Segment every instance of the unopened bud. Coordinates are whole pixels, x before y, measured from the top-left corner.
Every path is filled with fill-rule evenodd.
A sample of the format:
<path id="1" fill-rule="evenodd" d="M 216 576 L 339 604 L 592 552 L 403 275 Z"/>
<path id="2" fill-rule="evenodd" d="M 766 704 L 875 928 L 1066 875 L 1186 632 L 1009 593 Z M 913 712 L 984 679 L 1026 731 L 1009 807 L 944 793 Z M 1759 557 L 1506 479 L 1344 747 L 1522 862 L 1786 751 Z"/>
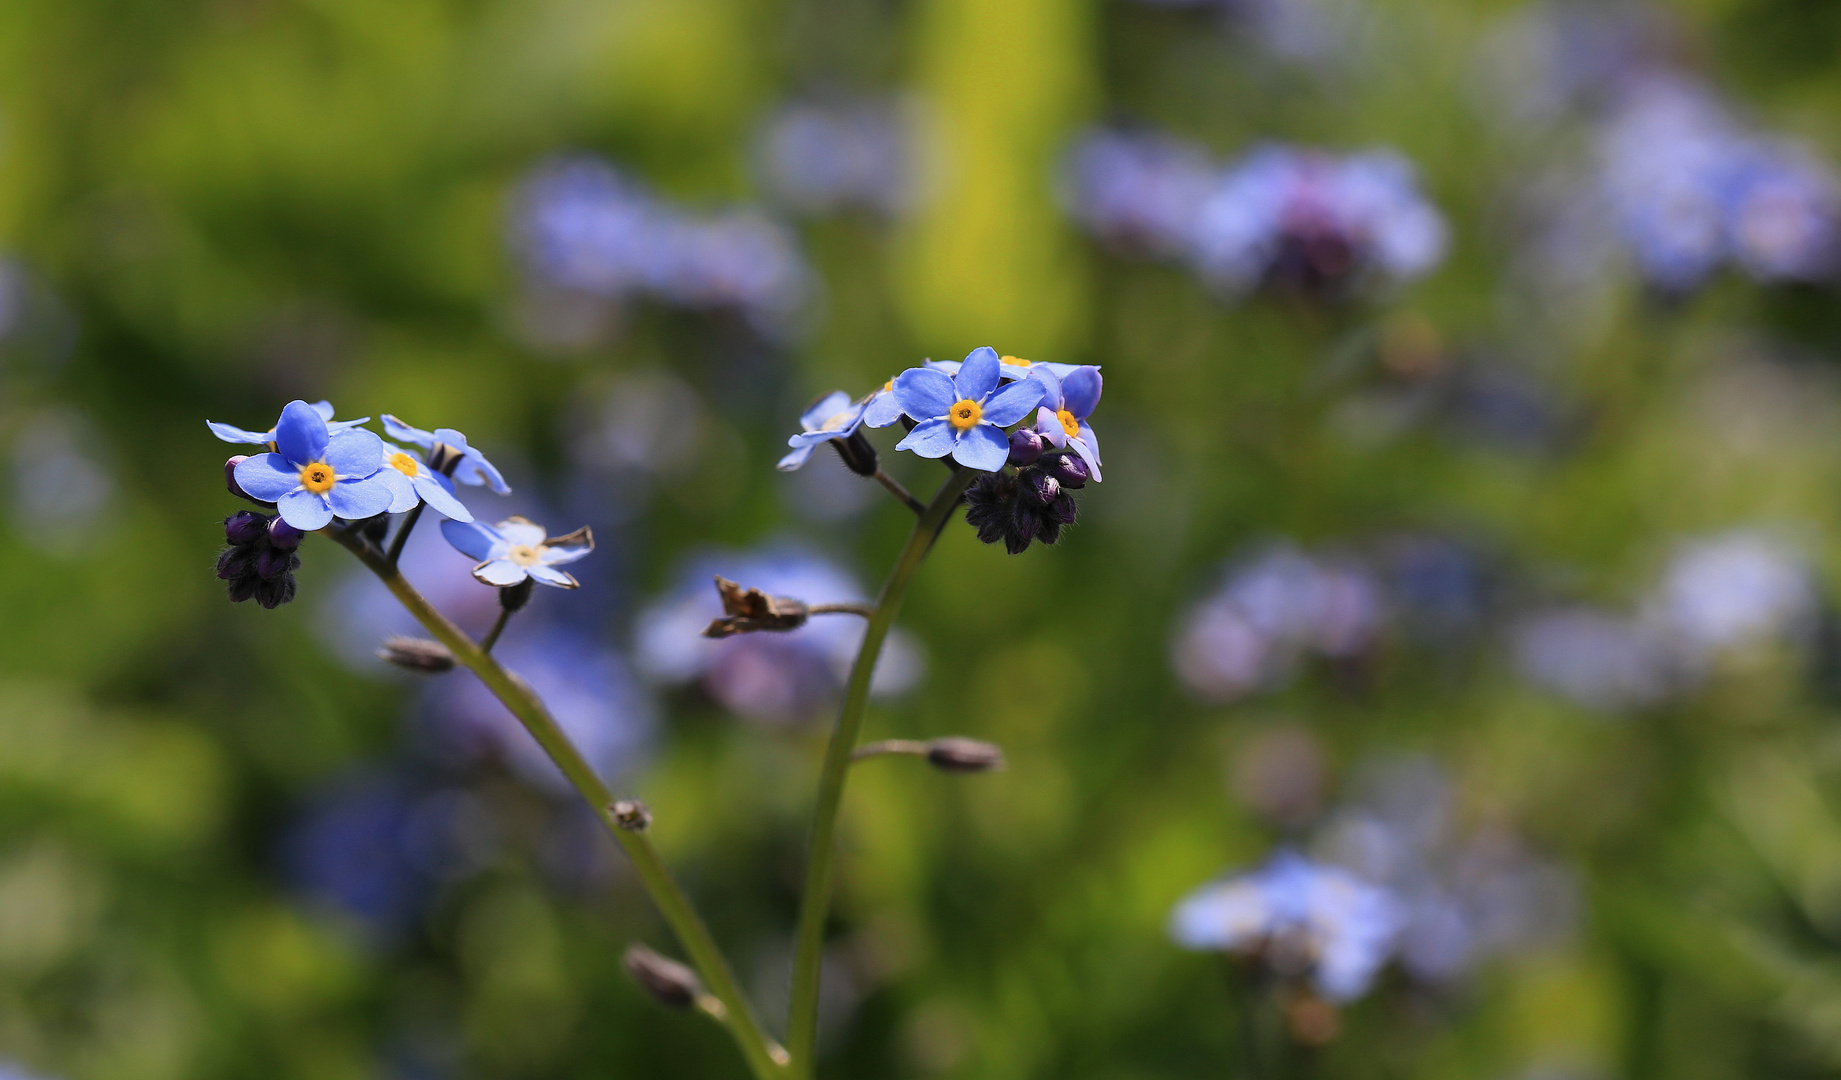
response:
<path id="1" fill-rule="evenodd" d="M 1006 768 L 1004 753 L 997 744 L 961 737 L 943 737 L 927 742 L 927 761 L 941 771 L 955 773 L 975 773 L 1001 771 Z"/>
<path id="2" fill-rule="evenodd" d="M 1045 451 L 1045 441 L 1039 433 L 1029 428 L 1021 428 L 1009 435 L 1010 452 L 1009 461 L 1012 465 L 1023 467 L 1033 464 L 1040 459 Z"/>
<path id="3" fill-rule="evenodd" d="M 1060 485 L 1055 477 L 1040 469 L 1028 468 L 1019 473 L 1019 485 L 1023 496 L 1038 506 L 1046 506 L 1053 502 L 1061 493 Z"/>
<path id="4" fill-rule="evenodd" d="M 628 972 L 644 991 L 658 1003 L 669 1008 L 683 1010 L 696 1006 L 704 991 L 700 980 L 694 971 L 685 965 L 669 959 L 640 944 L 633 944 L 625 953 L 623 961 Z"/>
<path id="5" fill-rule="evenodd" d="M 637 800 L 618 800 L 610 808 L 615 824 L 625 831 L 636 832 L 646 831 L 652 821 L 652 815 L 649 809 L 644 803 Z"/>
<path id="6" fill-rule="evenodd" d="M 232 495 L 264 507 L 271 507 L 275 504 L 256 499 L 241 488 L 236 479 L 235 472 L 237 465 L 247 459 L 248 455 L 236 455 L 227 459 L 224 465 L 225 482 L 228 492 Z"/>
<path id="7" fill-rule="evenodd" d="M 299 547 L 306 534 L 288 523 L 277 515 L 268 524 L 268 541 L 272 547 L 285 551 L 292 551 Z"/>
<path id="8" fill-rule="evenodd" d="M 402 636 L 392 636 L 384 641 L 376 654 L 381 660 L 406 670 L 424 674 L 439 674 L 455 668 L 455 661 L 450 651 L 440 643 L 432 640 Z"/>
<path id="9" fill-rule="evenodd" d="M 255 553 L 246 547 L 233 547 L 227 549 L 220 554 L 216 567 L 216 575 L 220 580 L 233 581 L 252 576 Z"/>
<path id="10" fill-rule="evenodd" d="M 1085 486 L 1090 478 L 1090 471 L 1084 460 L 1072 454 L 1060 454 L 1054 458 L 1053 474 L 1063 489 L 1077 490 Z"/>
<path id="11" fill-rule="evenodd" d="M 860 428 L 845 439 L 832 439 L 830 443 L 848 468 L 859 476 L 873 477 L 880 467 L 877 452 Z"/>
<path id="12" fill-rule="evenodd" d="M 387 536 L 390 522 L 388 514 L 379 514 L 359 522 L 356 526 L 361 535 L 374 544 L 381 544 Z"/>
<path id="13" fill-rule="evenodd" d="M 499 599 L 501 607 L 508 612 L 518 612 L 529 602 L 534 590 L 534 579 L 528 577 L 517 584 L 499 588 Z"/>
<path id="14" fill-rule="evenodd" d="M 269 520 L 267 516 L 251 511 L 239 511 L 224 519 L 225 539 L 231 545 L 244 546 L 256 543 L 263 537 L 268 527 Z"/>
<path id="15" fill-rule="evenodd" d="M 255 573 L 265 581 L 273 581 L 299 568 L 299 556 L 294 553 L 265 547 L 257 553 L 254 565 Z"/>
<path id="16" fill-rule="evenodd" d="M 1076 501 L 1070 493 L 1063 491 L 1046 507 L 1046 516 L 1050 522 L 1060 525 L 1071 525 L 1075 523 L 1078 509 Z"/>
<path id="17" fill-rule="evenodd" d="M 718 639 L 756 631 L 785 632 L 804 626 L 810 615 L 810 607 L 798 599 L 768 595 L 757 588 L 745 588 L 719 575 L 714 580 L 725 612 L 723 617 L 714 620 L 703 630 L 703 636 Z"/>
<path id="18" fill-rule="evenodd" d="M 256 579 L 254 597 L 260 606 L 266 609 L 272 609 L 290 602 L 295 598 L 297 587 L 296 579 L 291 574 L 285 573 L 273 580 Z"/>

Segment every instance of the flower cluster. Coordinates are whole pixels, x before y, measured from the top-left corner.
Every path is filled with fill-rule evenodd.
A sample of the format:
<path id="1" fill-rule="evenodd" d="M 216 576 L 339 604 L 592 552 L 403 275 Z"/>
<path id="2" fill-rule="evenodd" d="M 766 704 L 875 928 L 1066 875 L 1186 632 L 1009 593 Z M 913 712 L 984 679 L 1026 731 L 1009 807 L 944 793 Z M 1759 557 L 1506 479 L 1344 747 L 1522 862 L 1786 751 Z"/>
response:
<path id="1" fill-rule="evenodd" d="M 913 201 L 912 122 L 899 102 L 868 100 L 831 104 L 801 103 L 787 106 L 768 119 L 759 137 L 758 164 L 766 188 L 783 204 L 803 214 L 822 215 L 848 210 L 862 210 L 893 217 Z"/>
<path id="2" fill-rule="evenodd" d="M 1612 223 L 1644 278 L 1662 290 L 1684 292 L 1704 281 L 1721 263 L 1730 263 L 1760 282 L 1824 279 L 1834 271 L 1841 234 L 1841 181 L 1803 145 L 1759 136 L 1738 127 L 1707 89 L 1677 76 L 1655 75 L 1632 84 L 1606 119 L 1599 134 L 1600 186 Z"/>
<path id="3" fill-rule="evenodd" d="M 1338 296 L 1355 285 L 1378 278 L 1405 282 L 1425 275 L 1441 261 L 1447 244 L 1447 223 L 1420 191 L 1413 166 L 1391 150 L 1341 155 L 1280 145 L 1261 146 L 1227 168 L 1214 165 L 1202 149 L 1164 136 L 1099 131 L 1086 137 L 1071 152 L 1066 197 L 1073 216 L 1103 241 L 1125 252 L 1183 260 L 1210 286 L 1227 295 L 1241 295 L 1268 283 Z"/>
<path id="4" fill-rule="evenodd" d="M 1098 441 L 1089 420 L 1100 400 L 1104 381 L 1097 367 L 1032 362 L 980 346 L 958 362 L 931 362 L 905 371 L 866 397 L 854 400 L 840 390 L 823 397 L 801 416 L 802 431 L 788 438 L 791 450 L 778 464 L 783 471 L 800 468 L 817 446 L 830 442 L 853 471 L 866 476 L 879 475 L 877 456 L 860 430 L 903 423 L 909 432 L 895 447 L 982 473 L 966 491 L 967 519 L 984 543 L 1004 542 L 1010 553 L 1020 553 L 1033 542 L 1056 543 L 1062 528 L 1075 522 L 1076 508 L 1070 492 L 1102 479 Z"/>
<path id="5" fill-rule="evenodd" d="M 266 445 L 268 452 L 231 457 L 225 464 L 229 492 L 276 512 L 274 517 L 244 511 L 225 520 L 229 548 L 219 560 L 218 575 L 228 583 L 232 600 L 256 599 L 270 609 L 294 598 L 292 571 L 300 564 L 295 552 L 305 534 L 332 527 L 355 529 L 367 545 L 383 541 L 393 516 L 402 520 L 393 552 L 400 552 L 402 542 L 424 505 L 444 516 L 443 533 L 456 549 L 476 560 L 475 579 L 506 589 L 534 581 L 562 588 L 576 588 L 576 580 L 556 567 L 585 556 L 594 546 L 588 529 L 551 539 L 541 527 L 516 516 L 493 527 L 477 523 L 455 492 L 455 483 L 510 493 L 499 469 L 454 428 L 418 429 L 387 413 L 382 417 L 387 434 L 419 449 L 390 444 L 362 426 L 370 419 L 338 421 L 329 402 L 311 404 L 298 400 L 287 404 L 273 427 L 259 432 L 207 420 L 210 432 L 227 443 Z"/>
<path id="6" fill-rule="evenodd" d="M 616 302 L 645 297 L 692 310 L 735 309 L 766 330 L 780 327 L 799 309 L 810 289 L 810 274 L 791 236 L 773 221 L 746 210 L 699 217 L 671 205 L 604 162 L 590 158 L 572 158 L 541 165 L 526 182 L 516 203 L 513 240 L 535 285 Z"/>

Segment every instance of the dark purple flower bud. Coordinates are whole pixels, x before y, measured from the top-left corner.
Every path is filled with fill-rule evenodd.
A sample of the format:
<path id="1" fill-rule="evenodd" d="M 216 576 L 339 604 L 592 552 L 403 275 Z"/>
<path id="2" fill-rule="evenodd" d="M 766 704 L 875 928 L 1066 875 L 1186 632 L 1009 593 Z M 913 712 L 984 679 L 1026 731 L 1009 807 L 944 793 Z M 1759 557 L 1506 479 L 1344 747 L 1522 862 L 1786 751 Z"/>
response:
<path id="1" fill-rule="evenodd" d="M 248 455 L 236 455 L 227 459 L 224 465 L 225 480 L 228 492 L 234 496 L 264 507 L 272 507 L 276 504 L 261 501 L 247 494 L 236 481 L 235 470 L 238 464 L 247 459 Z"/>
<path id="2" fill-rule="evenodd" d="M 522 581 L 499 589 L 499 600 L 503 610 L 514 613 L 522 609 L 529 601 L 534 590 L 534 580 L 528 577 Z"/>
<path id="3" fill-rule="evenodd" d="M 642 945 L 634 944 L 626 951 L 623 962 L 628 972 L 646 993 L 658 1003 L 672 1009 L 688 1009 L 695 1006 L 704 993 L 700 978 L 686 965 L 668 959 Z"/>
<path id="4" fill-rule="evenodd" d="M 1031 465 L 1041 458 L 1045 450 L 1045 442 L 1037 432 L 1029 428 L 1020 428 L 1009 435 L 1010 449 L 1009 460 L 1011 464 L 1020 467 Z"/>
<path id="5" fill-rule="evenodd" d="M 966 522 L 974 527 L 981 542 L 989 544 L 999 541 L 1009 529 L 1013 502 L 1016 495 L 1016 481 L 1011 477 L 996 473 L 981 475 L 968 489 L 966 495 Z"/>
<path id="6" fill-rule="evenodd" d="M 1062 492 L 1047 506 L 1046 515 L 1049 520 L 1059 525 L 1071 525 L 1075 523 L 1077 515 L 1077 505 L 1072 495 L 1066 492 Z"/>
<path id="7" fill-rule="evenodd" d="M 1042 526 L 1040 508 L 1033 506 L 1026 500 L 1018 499 L 1012 509 L 1010 525 L 1004 536 L 1005 548 L 1011 555 L 1022 554 L 1035 539 Z"/>
<path id="8" fill-rule="evenodd" d="M 388 514 L 379 514 L 358 523 L 357 527 L 361 535 L 374 544 L 382 544 L 387 536 L 390 525 L 390 519 Z"/>
<path id="9" fill-rule="evenodd" d="M 1057 543 L 1063 527 L 1060 523 L 1051 519 L 1045 519 L 1042 523 L 1036 538 L 1039 543 L 1052 546 Z"/>
<path id="10" fill-rule="evenodd" d="M 261 579 L 252 573 L 246 573 L 227 580 L 227 588 L 229 599 L 234 603 L 239 603 L 255 597 L 259 588 L 267 585 Z"/>
<path id="11" fill-rule="evenodd" d="M 266 534 L 270 519 L 265 515 L 250 511 L 239 511 L 224 519 L 225 536 L 228 543 L 239 546 L 245 546 L 257 543 Z"/>
<path id="12" fill-rule="evenodd" d="M 283 520 L 280 516 L 275 516 L 268 525 L 268 543 L 274 548 L 285 551 L 296 550 L 306 534 Z"/>
<path id="13" fill-rule="evenodd" d="M 256 601 L 265 609 L 272 609 L 292 601 L 296 594 L 296 582 L 292 574 L 285 574 L 274 580 L 256 579 L 254 594 Z M 232 589 L 234 595 L 235 589 L 234 585 Z"/>
<path id="14" fill-rule="evenodd" d="M 265 581 L 274 581 L 299 568 L 299 556 L 293 552 L 281 551 L 266 546 L 258 552 L 254 564 L 255 574 Z"/>
<path id="15" fill-rule="evenodd" d="M 1085 486 L 1090 477 L 1090 470 L 1082 459 L 1072 454 L 1064 454 L 1054 457 L 1053 474 L 1063 489 L 1077 490 Z"/>
<path id="16" fill-rule="evenodd" d="M 1055 501 L 1061 494 L 1060 485 L 1055 477 L 1040 469 L 1029 468 L 1021 471 L 1018 476 L 1019 488 L 1023 496 L 1037 506 L 1046 506 Z"/>
<path id="17" fill-rule="evenodd" d="M 844 439 L 833 439 L 829 443 L 837 452 L 844 463 L 852 472 L 864 477 L 873 477 L 879 469 L 879 459 L 874 447 L 859 429 Z"/>
<path id="18" fill-rule="evenodd" d="M 216 568 L 216 575 L 220 580 L 233 581 L 253 576 L 253 568 L 256 552 L 247 547 L 239 546 L 226 549 L 220 554 Z"/>

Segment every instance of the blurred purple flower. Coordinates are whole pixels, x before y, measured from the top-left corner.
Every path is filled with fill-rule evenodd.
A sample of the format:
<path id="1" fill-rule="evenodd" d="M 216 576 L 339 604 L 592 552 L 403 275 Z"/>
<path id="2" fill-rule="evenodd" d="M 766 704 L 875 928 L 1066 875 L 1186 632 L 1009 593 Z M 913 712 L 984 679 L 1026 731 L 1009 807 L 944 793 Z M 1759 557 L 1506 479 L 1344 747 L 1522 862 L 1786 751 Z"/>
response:
<path id="1" fill-rule="evenodd" d="M 857 209 L 893 217 L 912 203 L 915 172 L 911 118 L 900 102 L 868 100 L 837 104 L 797 103 L 784 107 L 766 121 L 759 137 L 757 160 L 764 184 L 779 202 L 804 215 L 822 215 Z"/>
<path id="2" fill-rule="evenodd" d="M 1532 684 L 1591 710 L 1613 713 L 1649 707 L 1666 698 L 1674 684 L 1674 670 L 1666 641 L 1636 621 L 1588 608 L 1573 608 L 1540 613 L 1524 618 L 1512 631 L 1515 667 Z"/>
<path id="3" fill-rule="evenodd" d="M 1178 258 L 1188 249 L 1201 206 L 1209 195 L 1215 171 L 1207 152 L 1198 146 L 1160 135 L 1097 131 L 1078 141 L 1070 155 L 1065 179 L 1067 208 L 1075 219 L 1104 243 L 1126 254 L 1160 258 Z"/>

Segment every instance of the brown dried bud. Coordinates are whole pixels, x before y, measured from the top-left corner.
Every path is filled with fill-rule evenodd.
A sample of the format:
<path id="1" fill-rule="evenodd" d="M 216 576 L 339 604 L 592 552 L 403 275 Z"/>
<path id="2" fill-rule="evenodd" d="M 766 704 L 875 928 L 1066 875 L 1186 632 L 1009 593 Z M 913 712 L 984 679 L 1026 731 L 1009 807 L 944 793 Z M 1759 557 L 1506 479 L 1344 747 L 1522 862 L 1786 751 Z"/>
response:
<path id="1" fill-rule="evenodd" d="M 1285 1008 L 1286 1025 L 1293 1039 L 1303 1046 L 1321 1047 L 1335 1040 L 1341 1032 L 1340 1014 L 1336 1006 L 1307 992 L 1292 1001 Z"/>
<path id="2" fill-rule="evenodd" d="M 1002 748 L 992 743 L 960 737 L 944 737 L 928 741 L 926 757 L 929 763 L 941 771 L 955 773 L 976 773 L 1001 771 L 1007 767 Z"/>
<path id="3" fill-rule="evenodd" d="M 778 632 L 790 631 L 804 625 L 810 614 L 809 606 L 800 600 L 769 595 L 756 588 L 744 588 L 735 582 L 716 575 L 715 582 L 725 613 L 724 617 L 713 620 L 703 633 L 706 638 L 725 638 L 739 634 L 759 631 Z"/>
<path id="4" fill-rule="evenodd" d="M 649 809 L 644 803 L 637 800 L 620 800 L 611 805 L 610 809 L 616 825 L 625 831 L 638 832 L 645 831 L 652 823 L 652 815 Z"/>
<path id="5" fill-rule="evenodd" d="M 703 994 L 702 982 L 691 968 L 663 956 L 643 945 L 633 944 L 625 952 L 623 962 L 628 972 L 644 991 L 658 1003 L 669 1008 L 683 1010 L 696 1006 Z"/>
<path id="6" fill-rule="evenodd" d="M 409 671 L 425 674 L 437 674 L 452 670 L 455 665 L 455 659 L 446 647 L 433 640 L 402 636 L 392 636 L 386 640 L 376 652 L 379 659 Z"/>

